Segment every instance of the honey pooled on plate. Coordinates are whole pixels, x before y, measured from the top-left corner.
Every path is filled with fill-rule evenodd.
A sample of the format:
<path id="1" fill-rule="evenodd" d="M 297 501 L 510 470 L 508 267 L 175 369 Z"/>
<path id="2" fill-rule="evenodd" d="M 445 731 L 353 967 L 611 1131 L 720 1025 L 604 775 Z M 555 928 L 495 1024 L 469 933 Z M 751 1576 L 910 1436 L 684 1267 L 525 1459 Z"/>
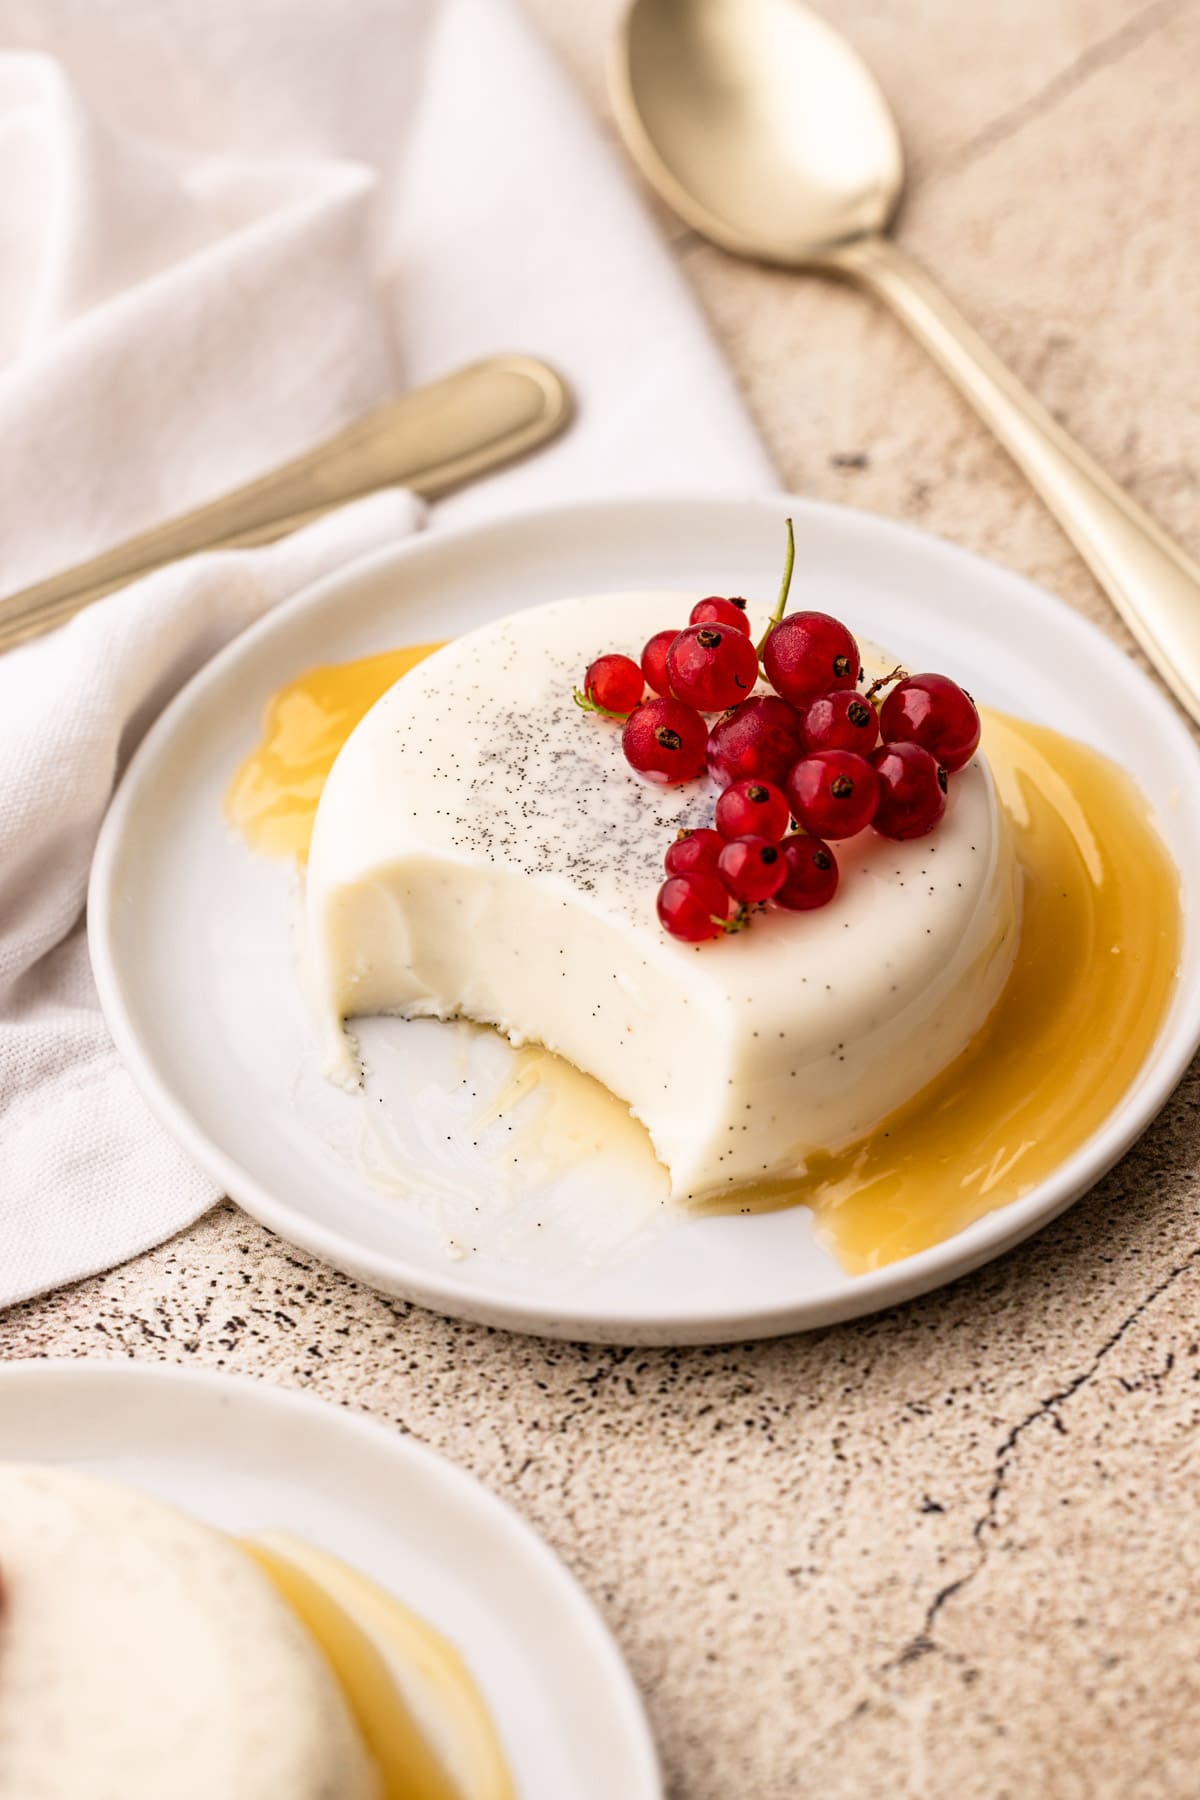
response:
<path id="1" fill-rule="evenodd" d="M 461 1654 L 448 1639 L 375 1582 L 336 1557 L 290 1535 L 270 1533 L 240 1540 L 240 1548 L 262 1571 L 317 1644 L 337 1680 L 382 1783 L 380 1800 L 515 1800 L 515 1791 L 494 1723 Z"/>
<path id="2" fill-rule="evenodd" d="M 440 646 L 432 644 L 400 649 L 341 664 L 327 665 L 308 670 L 278 691 L 268 705 L 260 741 L 241 764 L 227 794 L 226 809 L 230 821 L 256 852 L 306 861 L 316 808 L 328 774 L 347 737 L 371 707 L 395 682 Z"/>

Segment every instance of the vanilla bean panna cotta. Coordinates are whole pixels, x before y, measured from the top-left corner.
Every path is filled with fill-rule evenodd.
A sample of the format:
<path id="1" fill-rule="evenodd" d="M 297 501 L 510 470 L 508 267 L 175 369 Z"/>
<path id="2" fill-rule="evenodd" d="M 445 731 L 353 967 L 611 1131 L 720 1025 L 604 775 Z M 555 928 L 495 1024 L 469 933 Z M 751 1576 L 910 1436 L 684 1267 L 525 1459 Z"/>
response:
<path id="1" fill-rule="evenodd" d="M 151 1499 L 71 1471 L 20 1465 L 0 1468 L 0 1792 L 14 1800 L 151 1800 L 287 1794 L 298 1800 L 377 1800 L 378 1788 L 342 1694 L 319 1652 L 264 1578 L 230 1541 Z"/>
<path id="2" fill-rule="evenodd" d="M 754 909 L 749 928 L 707 943 L 683 943 L 663 929 L 654 905 L 666 847 L 678 831 L 712 826 L 719 786 L 709 778 L 657 786 L 628 766 L 619 723 L 581 713 L 572 696 L 582 672 L 604 648 L 637 652 L 649 638 L 685 624 L 696 595 L 650 592 L 579 597 L 513 613 L 437 650 L 381 697 L 341 748 L 319 802 L 307 868 L 307 963 L 332 1074 L 353 1083 L 360 1072 L 344 1021 L 376 1012 L 415 1018 L 467 1018 L 557 1053 L 611 1089 L 644 1125 L 677 1201 L 700 1204 L 762 1182 L 801 1176 L 810 1160 L 860 1141 L 956 1059 L 985 1024 L 1009 977 L 1019 940 L 1020 879 L 1007 821 L 981 753 L 954 774 L 944 815 L 929 834 L 898 842 L 867 828 L 835 845 L 841 878 L 831 902 L 811 912 Z M 862 644 L 863 686 L 893 670 L 896 658 Z"/>
<path id="3" fill-rule="evenodd" d="M 458 1652 L 440 1635 L 352 1568 L 296 1539 L 279 1535 L 235 1541 L 156 1498 L 66 1467 L 0 1463 L 0 1793 L 8 1800 L 331 1800 L 513 1800 L 513 1788 L 491 1720 Z"/>

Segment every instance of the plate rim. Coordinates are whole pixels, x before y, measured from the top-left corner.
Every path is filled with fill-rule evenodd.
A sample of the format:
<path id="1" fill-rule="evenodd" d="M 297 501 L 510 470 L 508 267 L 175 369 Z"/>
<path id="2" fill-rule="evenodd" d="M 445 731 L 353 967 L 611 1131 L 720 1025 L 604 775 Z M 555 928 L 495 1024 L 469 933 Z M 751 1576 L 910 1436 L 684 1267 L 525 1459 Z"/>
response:
<path id="1" fill-rule="evenodd" d="M 152 723 L 121 776 L 98 834 L 86 893 L 89 953 L 103 1014 L 122 1062 L 154 1115 L 180 1146 L 237 1204 L 282 1239 L 378 1290 L 488 1327 L 598 1343 L 684 1345 L 748 1340 L 818 1329 L 900 1304 L 972 1273 L 1047 1225 L 1092 1188 L 1134 1144 L 1170 1100 L 1200 1047 L 1200 1007 L 1190 1030 L 1178 1021 L 1168 1040 L 1166 1065 L 1135 1101 L 1115 1127 L 1112 1116 L 1032 1192 L 978 1219 L 971 1227 L 909 1257 L 854 1278 L 853 1289 L 782 1304 L 748 1315 L 741 1307 L 624 1312 L 612 1304 L 573 1301 L 552 1318 L 527 1298 L 477 1283 L 465 1290 L 451 1268 L 440 1272 L 357 1245 L 321 1222 L 294 1213 L 212 1139 L 159 1076 L 124 1003 L 111 937 L 113 869 L 137 799 L 138 785 L 191 707 L 223 681 L 226 670 L 289 622 L 323 609 L 348 585 L 453 543 L 464 544 L 522 524 L 532 528 L 570 516 L 596 522 L 617 513 L 652 516 L 668 509 L 700 506 L 824 521 L 906 546 L 935 547 L 941 555 L 1015 584 L 1086 634 L 1096 654 L 1140 690 L 1174 740 L 1200 799 L 1200 750 L 1175 705 L 1133 658 L 1076 608 L 1026 576 L 934 533 L 869 511 L 776 490 L 731 495 L 665 490 L 647 494 L 567 500 L 412 535 L 347 562 L 272 609 L 197 670 Z M 1133 1085 L 1164 1048 L 1161 1030 Z"/>
<path id="2" fill-rule="evenodd" d="M 471 1508 L 494 1516 L 537 1565 L 539 1576 L 569 1607 L 577 1625 L 586 1623 L 593 1653 L 601 1664 L 611 1701 L 619 1711 L 627 1752 L 637 1769 L 639 1788 L 631 1800 L 660 1800 L 665 1790 L 663 1772 L 644 1701 L 614 1634 L 584 1586 L 548 1542 L 511 1502 L 422 1439 L 393 1430 L 355 1405 L 344 1405 L 313 1394 L 279 1385 L 267 1377 L 172 1363 L 90 1357 L 17 1358 L 0 1364 L 0 1415 L 14 1389 L 48 1387 L 52 1399 L 61 1382 L 90 1384 L 96 1389 L 127 1384 L 176 1388 L 253 1407 L 277 1408 L 302 1421 L 318 1419 L 324 1429 L 333 1428 L 368 1445 L 395 1463 L 398 1480 L 415 1469 L 418 1479 L 453 1492 Z M 0 1439 L 0 1464 L 21 1460 L 8 1455 Z M 347 1494 L 346 1506 L 353 1511 L 354 1496 Z"/>

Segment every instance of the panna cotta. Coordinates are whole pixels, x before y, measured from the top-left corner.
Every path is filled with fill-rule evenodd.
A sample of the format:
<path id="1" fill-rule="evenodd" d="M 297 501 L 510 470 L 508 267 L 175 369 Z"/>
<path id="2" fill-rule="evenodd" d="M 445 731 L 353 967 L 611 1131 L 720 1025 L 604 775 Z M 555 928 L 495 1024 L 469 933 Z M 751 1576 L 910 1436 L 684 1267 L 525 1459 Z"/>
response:
<path id="1" fill-rule="evenodd" d="M 945 814 L 932 834 L 900 843 L 867 829 L 837 845 L 842 880 L 833 901 L 814 913 L 762 912 L 745 933 L 697 946 L 667 936 L 654 911 L 664 848 L 678 829 L 711 825 L 716 791 L 708 778 L 678 786 L 652 786 L 625 762 L 619 726 L 579 711 L 572 697 L 582 671 L 603 647 L 632 650 L 686 618 L 694 596 L 668 592 L 589 596 L 513 613 L 435 652 L 379 699 L 341 749 L 321 796 L 310 848 L 307 884 L 307 963 L 313 996 L 326 1031 L 331 1072 L 358 1076 L 343 1021 L 376 1012 L 419 1018 L 465 1017 L 554 1051 L 611 1089 L 645 1126 L 677 1200 L 698 1201 L 773 1178 L 802 1174 L 811 1157 L 856 1143 L 949 1065 L 978 1033 L 1008 980 L 1019 938 L 1019 879 L 1010 837 L 986 761 L 979 753 L 954 778 Z M 867 675 L 884 674 L 895 660 L 862 645 Z"/>
<path id="2" fill-rule="evenodd" d="M 155 1499 L 60 1468 L 17 1465 L 0 1468 L 0 1794 L 23 1800 L 213 1800 L 380 1800 L 380 1785 L 338 1685 L 311 1638 L 262 1573 L 231 1541 Z"/>
<path id="3" fill-rule="evenodd" d="M 515 1800 L 496 1728 L 459 1650 L 435 1629 L 368 1578 L 327 1552 L 282 1533 L 233 1540 L 149 1496 L 60 1467 L 0 1464 L 0 1794 L 7 1800 L 348 1800 Z"/>

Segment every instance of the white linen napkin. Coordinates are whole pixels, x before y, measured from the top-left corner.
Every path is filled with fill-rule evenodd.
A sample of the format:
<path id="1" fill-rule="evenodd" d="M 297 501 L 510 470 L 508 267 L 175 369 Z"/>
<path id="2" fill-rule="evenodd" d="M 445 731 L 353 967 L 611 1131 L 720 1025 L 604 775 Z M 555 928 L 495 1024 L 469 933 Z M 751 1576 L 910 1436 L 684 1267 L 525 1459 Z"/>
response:
<path id="1" fill-rule="evenodd" d="M 0 593 L 50 574 L 294 456 L 403 387 L 495 350 L 529 349 L 561 364 L 579 399 L 579 420 L 562 444 L 442 505 L 434 517 L 473 517 L 535 501 L 651 486 L 751 491 L 772 482 L 771 470 L 693 303 L 586 113 L 507 0 L 31 0 L 0 0 L 0 251 L 6 278 L 0 285 Z M 0 656 L 0 1306 L 119 1262 L 182 1229 L 220 1194 L 155 1125 L 117 1061 L 95 1001 L 81 918 L 92 846 L 115 779 L 145 727 L 177 687 L 232 634 L 330 569 L 421 524 L 424 509 L 398 491 L 368 498 L 268 550 L 191 558 L 109 598 L 55 634 Z"/>

